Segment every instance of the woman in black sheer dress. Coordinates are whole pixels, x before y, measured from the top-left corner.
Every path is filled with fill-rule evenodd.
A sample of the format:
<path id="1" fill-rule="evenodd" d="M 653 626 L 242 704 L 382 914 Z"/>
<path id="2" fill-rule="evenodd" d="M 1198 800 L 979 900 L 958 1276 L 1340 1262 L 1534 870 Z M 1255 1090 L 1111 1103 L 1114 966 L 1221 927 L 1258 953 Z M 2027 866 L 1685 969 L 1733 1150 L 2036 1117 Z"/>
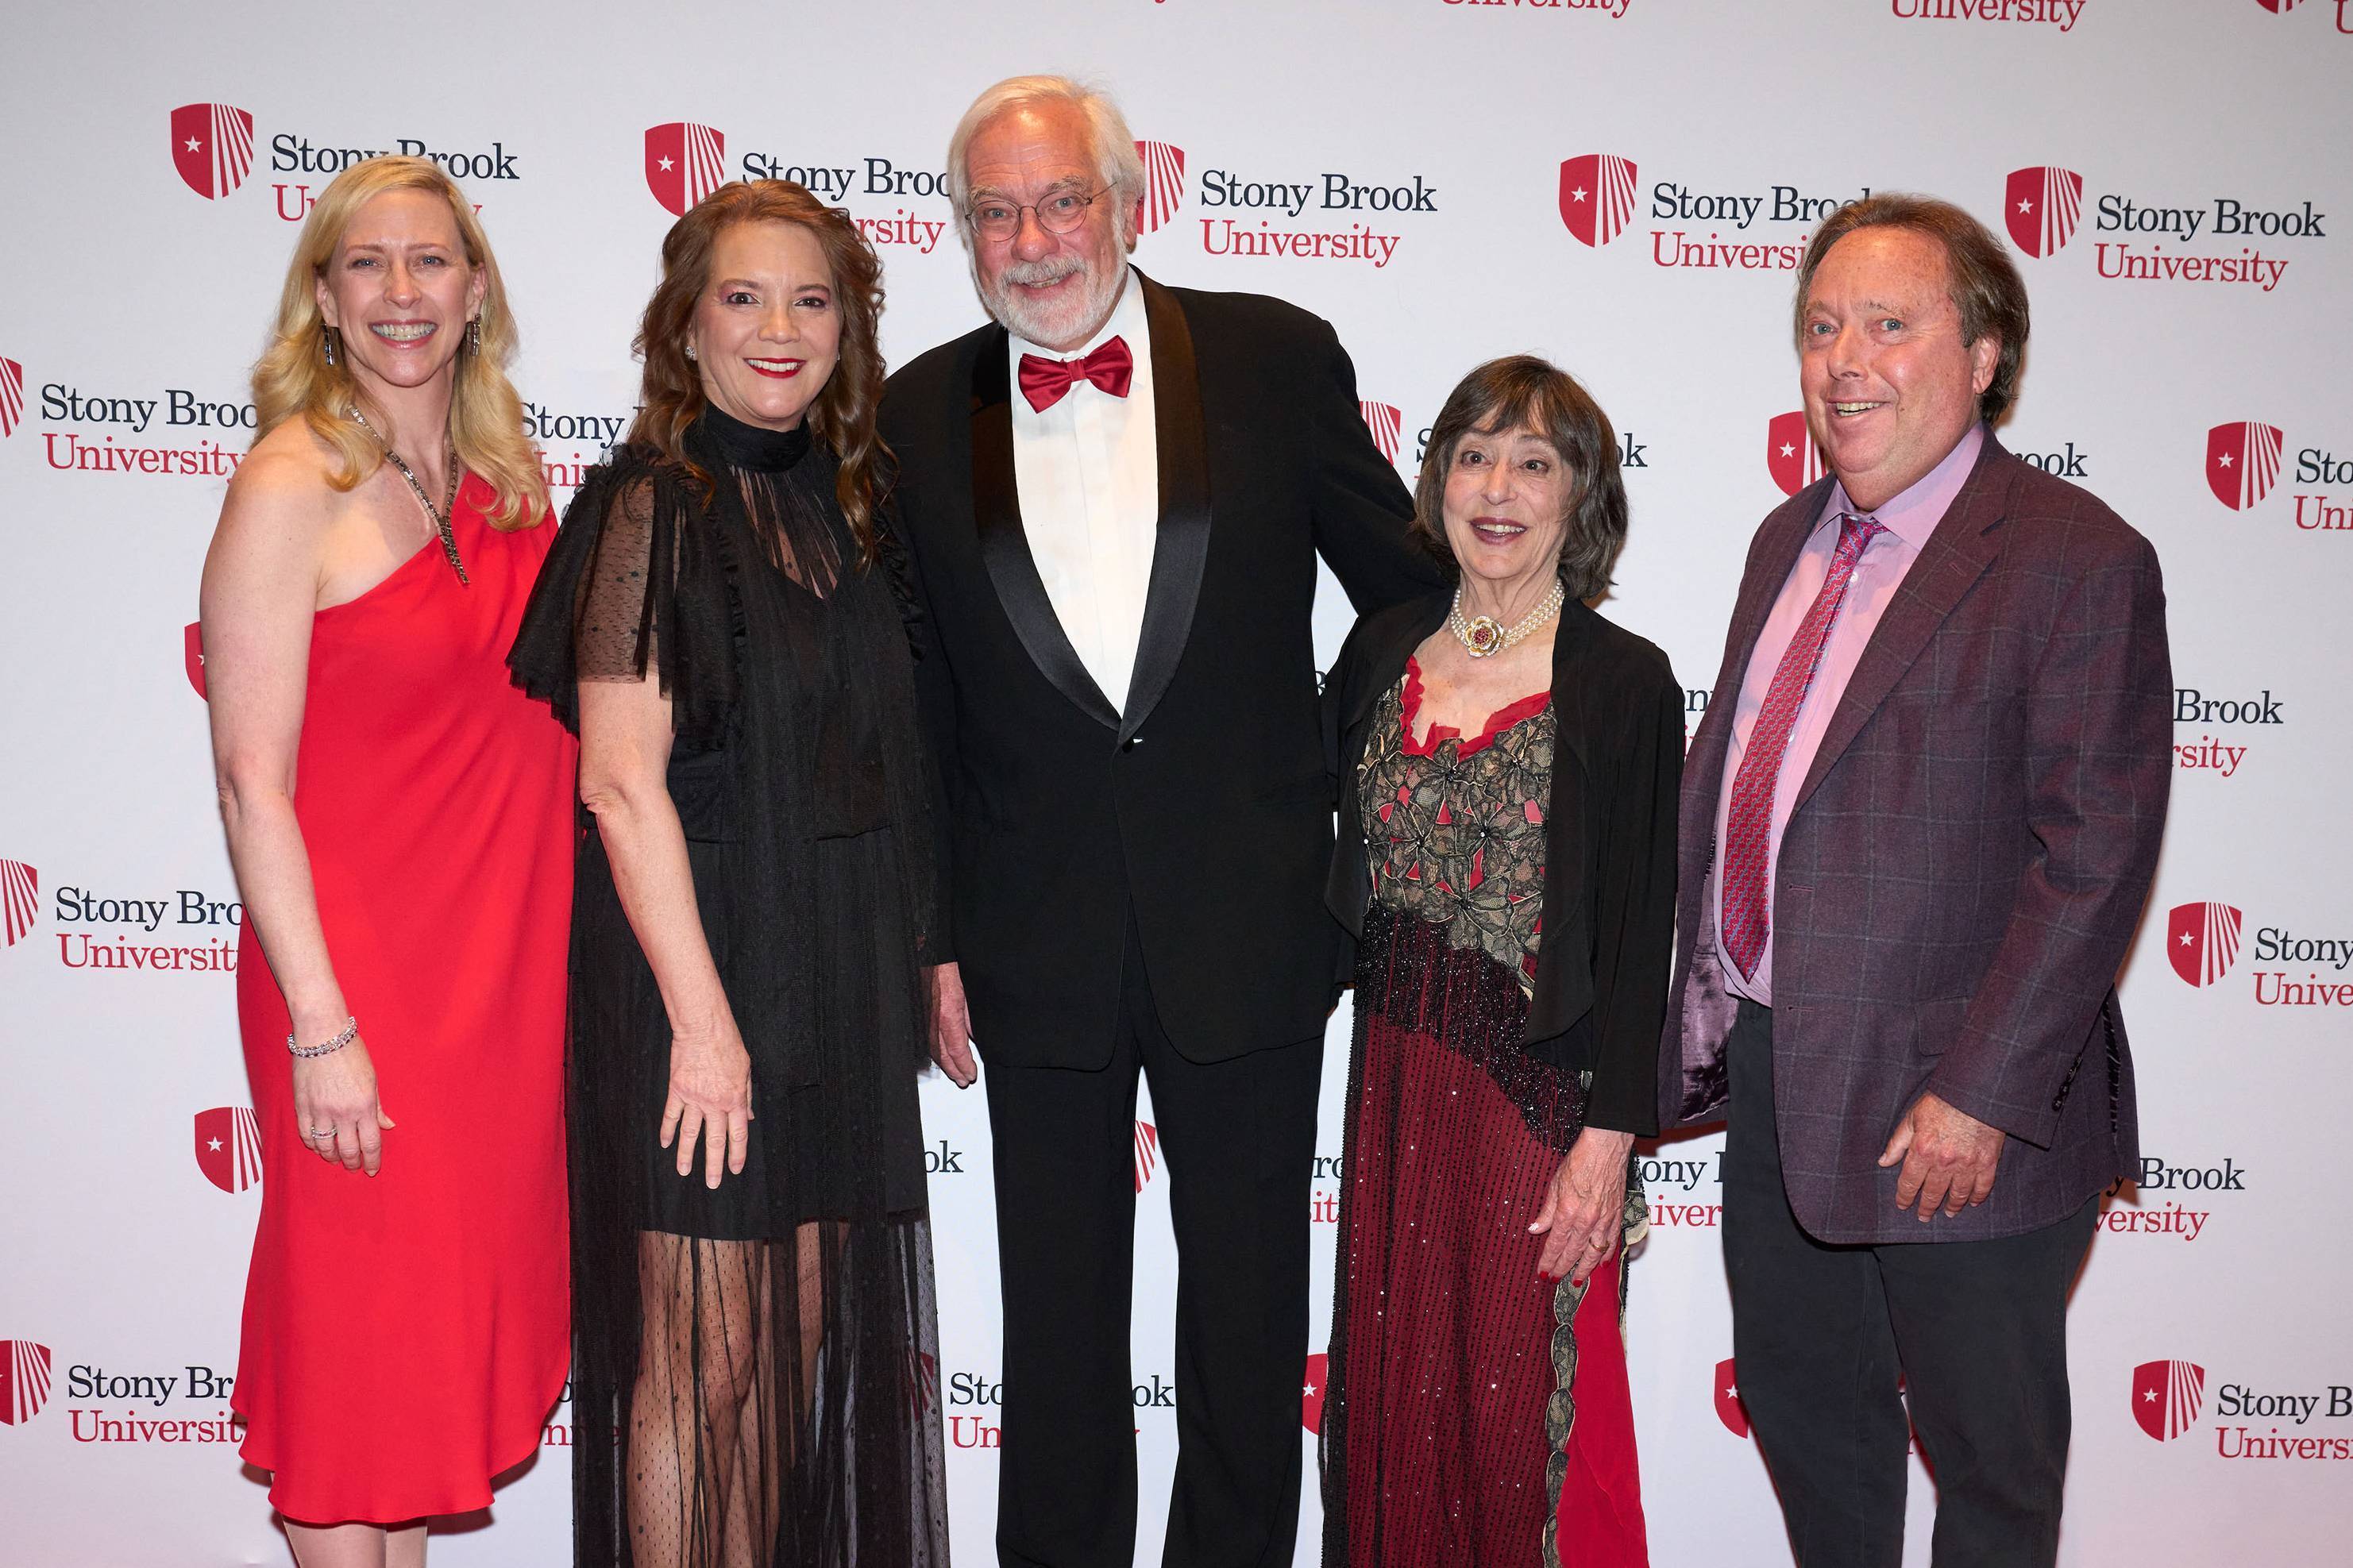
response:
<path id="1" fill-rule="evenodd" d="M 934 1299 L 916 1089 L 928 1006 L 922 952 L 933 901 L 923 759 L 915 728 L 908 631 L 881 506 L 879 263 L 848 221 L 786 182 L 727 184 L 674 226 L 639 336 L 644 405 L 626 443 L 586 478 L 570 509 L 511 658 L 516 679 L 581 733 L 583 822 L 575 900 L 569 1084 L 575 1307 L 576 1561 L 604 1568 L 801 1568 L 805 1564 L 944 1565 L 946 1553 Z"/>

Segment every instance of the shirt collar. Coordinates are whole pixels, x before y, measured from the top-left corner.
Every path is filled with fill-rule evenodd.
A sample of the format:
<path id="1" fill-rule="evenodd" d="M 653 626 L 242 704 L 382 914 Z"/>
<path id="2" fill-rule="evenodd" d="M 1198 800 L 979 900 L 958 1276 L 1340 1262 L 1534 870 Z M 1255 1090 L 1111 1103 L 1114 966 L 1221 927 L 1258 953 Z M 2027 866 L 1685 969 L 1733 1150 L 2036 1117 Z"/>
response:
<path id="1" fill-rule="evenodd" d="M 1973 471 L 1989 433 L 1981 421 L 1972 425 L 1954 448 L 1931 471 L 1874 511 L 1865 514 L 1875 519 L 1892 534 L 1915 551 L 1924 546 Z M 1841 482 L 1835 482 L 1822 517 L 1824 521 L 1835 519 L 1842 512 L 1855 512 Z"/>
<path id="2" fill-rule="evenodd" d="M 1141 289 L 1131 264 L 1124 267 L 1122 292 L 1107 320 L 1095 334 L 1075 351 L 1056 351 L 1038 345 L 1015 333 L 1008 333 L 1015 365 L 1024 353 L 1052 361 L 1081 358 L 1115 336 L 1124 336 L 1132 354 L 1139 358 L 1145 344 L 1145 313 Z"/>

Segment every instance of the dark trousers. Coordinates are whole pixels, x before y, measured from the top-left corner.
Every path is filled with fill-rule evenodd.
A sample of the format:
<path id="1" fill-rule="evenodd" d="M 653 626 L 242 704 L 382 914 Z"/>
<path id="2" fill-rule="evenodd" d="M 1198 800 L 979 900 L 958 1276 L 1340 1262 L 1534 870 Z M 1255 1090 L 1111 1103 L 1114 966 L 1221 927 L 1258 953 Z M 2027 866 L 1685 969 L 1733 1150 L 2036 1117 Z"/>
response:
<path id="1" fill-rule="evenodd" d="M 1301 1479 L 1301 1379 L 1307 1342 L 1309 1201 L 1322 1055 L 1321 1038 L 1205 1066 L 1179 1056 L 1160 1028 L 1135 936 L 1130 931 L 1115 1046 L 1107 1067 L 1094 1070 L 988 1065 L 985 1075 L 992 1127 L 1004 1325 L 1004 1376 L 997 1544 L 1000 1563 L 1026 1568 L 1096 1568 L 1134 1560 L 1137 1486 L 1130 1347 L 1137 1072 L 1148 1074 L 1179 1259 L 1174 1381 L 1179 1454 L 1163 1557 L 1167 1568 L 1287 1568 L 1293 1560 Z"/>
<path id="2" fill-rule="evenodd" d="M 1743 1001 L 1727 1048 L 1731 1086 L 1722 1239 L 1732 1296 L 1736 1385 L 1778 1494 L 1799 1568 L 1894 1568 L 1901 1563 L 1909 1434 L 1916 1431 L 1938 1492 L 1932 1559 L 1938 1568 L 2024 1568 L 2055 1562 L 2071 1420 L 2063 1313 L 2096 1218 L 2097 1196 L 2070 1218 L 2023 1236 L 1990 1240 L 1831 1247 L 1811 1239 L 1797 1224 L 1784 1192 L 1775 1118 L 1770 1010 Z"/>

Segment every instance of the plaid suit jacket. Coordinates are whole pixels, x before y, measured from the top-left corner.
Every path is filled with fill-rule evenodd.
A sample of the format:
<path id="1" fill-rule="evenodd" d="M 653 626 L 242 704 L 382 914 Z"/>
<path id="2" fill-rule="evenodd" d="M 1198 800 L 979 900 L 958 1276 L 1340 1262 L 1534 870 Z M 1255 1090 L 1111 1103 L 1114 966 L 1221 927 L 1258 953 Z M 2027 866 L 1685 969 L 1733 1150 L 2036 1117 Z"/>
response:
<path id="1" fill-rule="evenodd" d="M 2171 679 L 2159 566 L 2150 544 L 2090 493 L 2024 464 L 1991 440 L 1875 627 L 1794 801 L 1773 887 L 1775 1100 L 1785 1185 L 1797 1219 L 1817 1239 L 1837 1243 L 1978 1239 L 2018 1234 L 2060 1220 L 2139 1161 L 2133 1067 L 2114 987 L 2153 879 L 2169 787 Z M 1711 895 L 1716 809 L 1736 696 L 1757 639 L 1834 482 L 1827 477 L 1768 515 L 1752 542 L 1713 697 L 1686 758 L 1681 802 L 1678 947 L 1660 1063 L 1661 1125 L 1690 1125 L 1721 1118 L 1727 1101 L 1724 1048 L 1736 1003 L 1723 986 Z M 1893 1127 L 1921 1092 L 1930 1091 L 2009 1134 L 1987 1202 L 1926 1226 L 1894 1206 L 1898 1169 L 1876 1165 Z"/>

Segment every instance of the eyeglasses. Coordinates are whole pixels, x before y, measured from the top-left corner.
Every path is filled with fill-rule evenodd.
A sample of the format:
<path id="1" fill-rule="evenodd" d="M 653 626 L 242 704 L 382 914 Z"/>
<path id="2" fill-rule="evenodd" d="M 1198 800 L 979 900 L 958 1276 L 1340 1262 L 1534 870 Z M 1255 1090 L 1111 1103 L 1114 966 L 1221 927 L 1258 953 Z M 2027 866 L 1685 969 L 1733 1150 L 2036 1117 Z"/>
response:
<path id="1" fill-rule="evenodd" d="M 1084 222 L 1089 207 L 1112 188 L 1108 186 L 1091 194 L 1059 192 L 1036 204 L 1017 204 L 996 198 L 987 198 L 974 204 L 967 216 L 979 237 L 999 243 L 1016 237 L 1021 226 L 1021 214 L 1026 211 L 1035 212 L 1039 226 L 1049 233 L 1059 235 L 1072 232 Z"/>

